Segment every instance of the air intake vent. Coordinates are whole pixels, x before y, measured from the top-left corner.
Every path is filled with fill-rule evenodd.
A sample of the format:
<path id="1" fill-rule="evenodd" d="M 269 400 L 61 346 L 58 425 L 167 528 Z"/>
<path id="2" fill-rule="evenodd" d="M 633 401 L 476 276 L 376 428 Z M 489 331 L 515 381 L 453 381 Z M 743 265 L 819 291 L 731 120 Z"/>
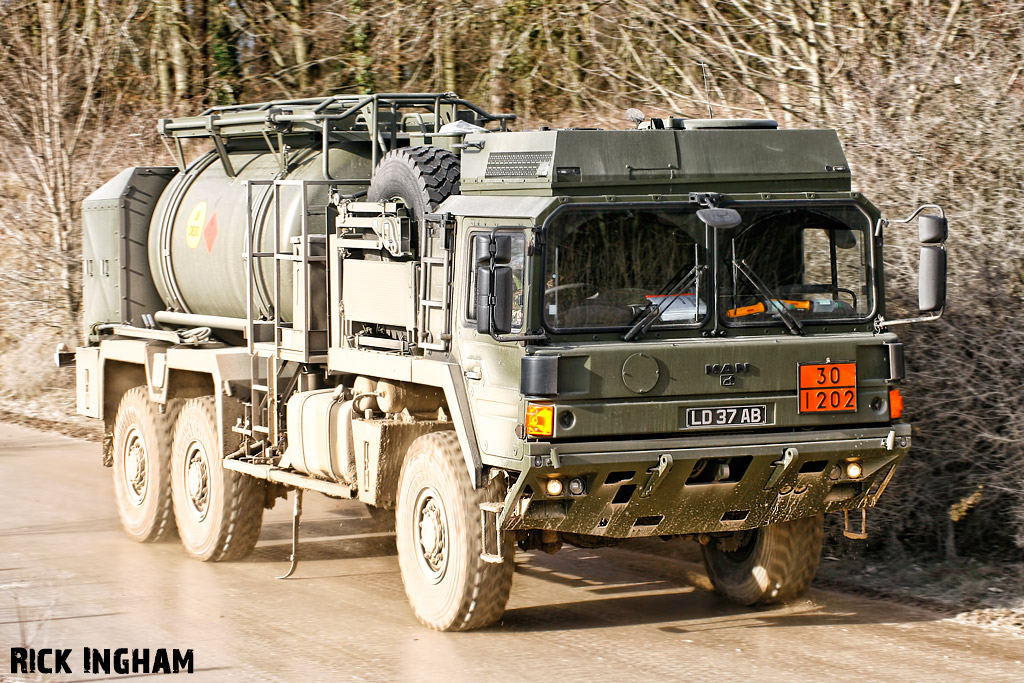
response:
<path id="1" fill-rule="evenodd" d="M 547 176 L 550 171 L 552 156 L 552 152 L 494 152 L 489 154 L 488 160 L 485 172 L 485 177 L 501 177 L 530 178 Z"/>

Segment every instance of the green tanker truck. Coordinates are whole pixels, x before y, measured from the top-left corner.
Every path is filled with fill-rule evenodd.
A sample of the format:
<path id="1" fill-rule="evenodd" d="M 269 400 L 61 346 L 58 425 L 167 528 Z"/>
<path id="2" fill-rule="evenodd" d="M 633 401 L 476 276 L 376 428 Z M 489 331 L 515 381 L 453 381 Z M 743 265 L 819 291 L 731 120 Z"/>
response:
<path id="1" fill-rule="evenodd" d="M 903 348 L 889 327 L 940 316 L 945 302 L 946 220 L 940 207 L 924 205 L 907 219 L 889 220 L 851 185 L 850 169 L 834 130 L 783 130 L 768 120 L 634 119 L 629 130 L 508 130 L 513 115 L 493 115 L 451 93 L 324 97 L 208 109 L 199 116 L 161 120 L 159 131 L 178 165 L 128 168 L 84 201 L 85 344 L 58 359 L 76 365 L 78 412 L 105 422 L 104 464 L 112 468 L 120 520 L 129 538 L 144 543 L 178 536 L 188 555 L 205 562 L 242 558 L 254 548 L 266 506 L 294 491 L 296 540 L 303 490 L 361 502 L 394 513 L 399 568 L 418 620 L 440 631 L 471 629 L 499 620 L 508 598 L 516 550 L 596 547 L 649 536 L 697 539 L 715 589 L 742 605 L 768 604 L 794 598 L 807 589 L 819 562 L 824 514 L 842 512 L 850 535 L 864 534 L 864 511 L 876 503 L 910 446 L 911 427 L 902 420 Z M 888 226 L 916 221 L 921 245 L 920 318 L 887 320 L 882 240 Z"/>

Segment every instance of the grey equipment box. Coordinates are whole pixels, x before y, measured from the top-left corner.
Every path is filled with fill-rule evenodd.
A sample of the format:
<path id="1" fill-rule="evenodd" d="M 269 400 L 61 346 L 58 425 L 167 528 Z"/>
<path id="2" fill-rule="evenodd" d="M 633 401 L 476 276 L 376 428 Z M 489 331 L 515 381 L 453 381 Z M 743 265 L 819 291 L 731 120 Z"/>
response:
<path id="1" fill-rule="evenodd" d="M 93 193 L 83 201 L 83 322 L 86 339 L 90 336 L 95 325 L 105 323 L 127 323 L 142 327 L 141 316 L 165 308 L 151 277 L 147 250 L 150 222 L 159 197 L 177 171 L 175 167 L 135 167 L 126 169 Z"/>

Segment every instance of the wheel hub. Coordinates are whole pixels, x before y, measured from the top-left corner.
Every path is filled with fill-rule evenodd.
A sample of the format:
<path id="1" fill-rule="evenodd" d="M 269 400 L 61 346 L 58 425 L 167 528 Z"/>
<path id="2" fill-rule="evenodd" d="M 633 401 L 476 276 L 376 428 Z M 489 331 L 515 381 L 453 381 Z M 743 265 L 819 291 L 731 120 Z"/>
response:
<path id="1" fill-rule="evenodd" d="M 187 500 L 189 509 L 196 521 L 202 521 L 206 515 L 209 499 L 209 469 L 205 450 L 199 442 L 194 442 L 188 447 L 184 472 L 184 481 Z"/>
<path id="2" fill-rule="evenodd" d="M 123 471 L 127 494 L 134 505 L 140 505 L 145 501 L 148 485 L 148 460 L 145 443 L 140 432 L 132 426 L 126 438 L 123 462 Z"/>
<path id="3" fill-rule="evenodd" d="M 436 492 L 431 487 L 421 492 L 417 500 L 414 530 L 417 549 L 421 568 L 426 576 L 434 583 L 439 582 L 446 571 L 448 559 L 448 538 L 447 519 L 443 504 Z"/>

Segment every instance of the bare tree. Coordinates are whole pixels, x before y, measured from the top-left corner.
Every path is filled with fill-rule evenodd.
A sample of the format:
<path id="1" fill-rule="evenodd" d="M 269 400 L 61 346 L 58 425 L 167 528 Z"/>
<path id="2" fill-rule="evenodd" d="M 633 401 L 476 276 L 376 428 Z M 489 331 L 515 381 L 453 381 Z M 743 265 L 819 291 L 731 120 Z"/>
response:
<path id="1" fill-rule="evenodd" d="M 124 91 L 109 73 L 118 60 L 129 22 L 136 13 L 138 3 L 125 3 L 115 15 L 108 4 L 94 0 L 66 1 L 40 0 L 12 9 L 0 19 L 0 76 L 5 86 L 0 92 L 0 156 L 13 181 L 25 189 L 26 208 L 21 215 L 30 220 L 39 217 L 49 236 L 48 248 L 36 255 L 51 265 L 61 290 L 59 308 L 71 320 L 77 315 L 81 300 L 79 203 L 96 183 L 95 171 L 117 149 L 105 133 L 111 115 L 118 111 Z M 31 223 L 3 224 L 8 234 L 32 232 Z"/>

